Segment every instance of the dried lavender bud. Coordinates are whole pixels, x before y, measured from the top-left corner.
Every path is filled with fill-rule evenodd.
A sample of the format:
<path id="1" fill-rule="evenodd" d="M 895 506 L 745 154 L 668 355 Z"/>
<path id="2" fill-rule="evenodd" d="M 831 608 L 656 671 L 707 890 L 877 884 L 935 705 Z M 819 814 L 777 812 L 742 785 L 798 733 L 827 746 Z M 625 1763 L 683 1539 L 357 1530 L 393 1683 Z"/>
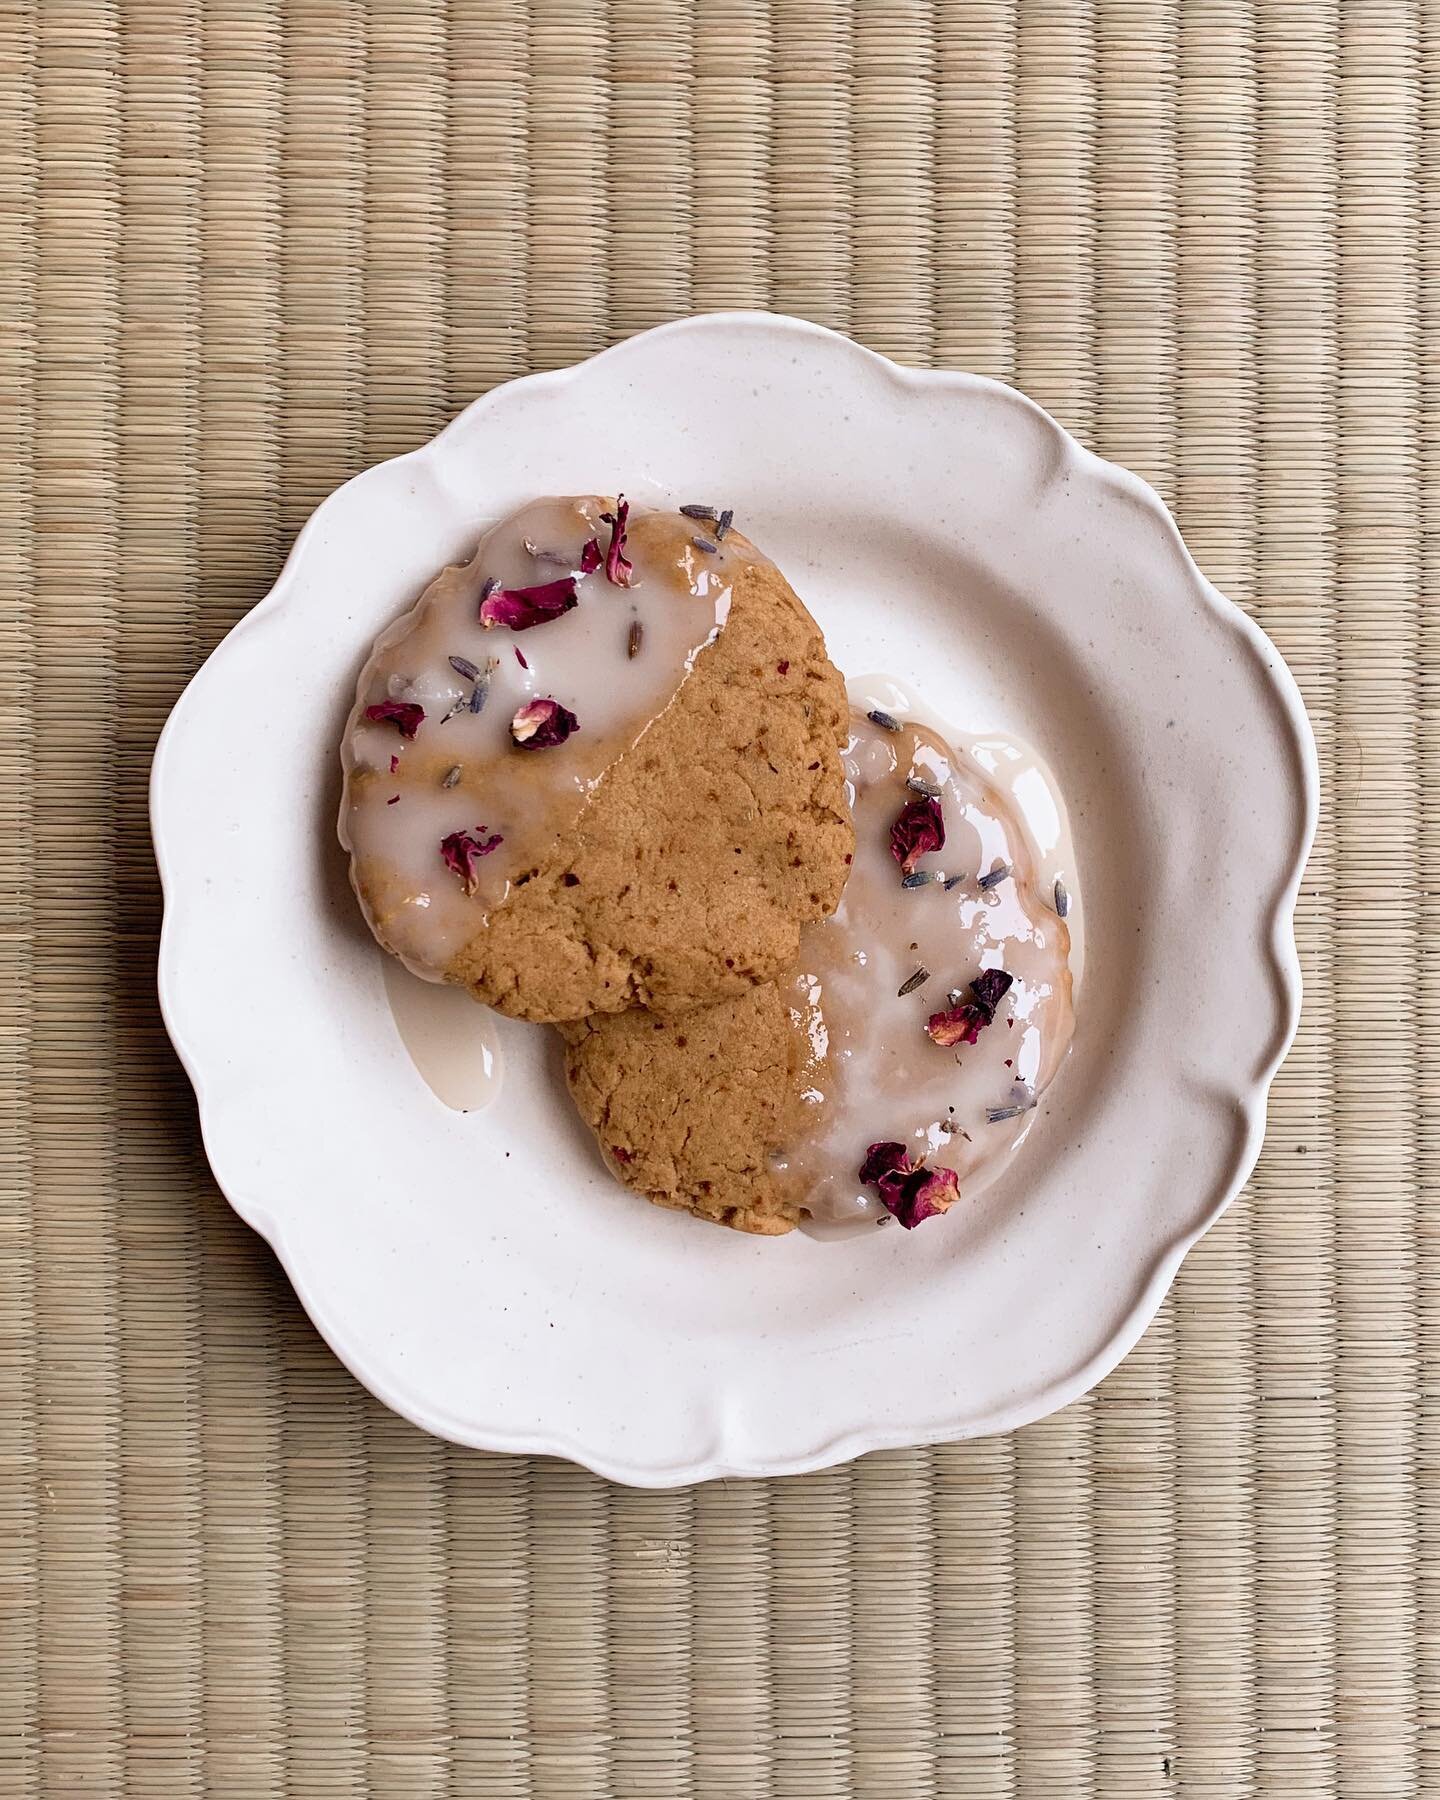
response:
<path id="1" fill-rule="evenodd" d="M 723 540 L 733 521 L 733 509 L 726 508 L 721 512 L 717 521 L 714 534 L 717 541 Z"/>
<path id="2" fill-rule="evenodd" d="M 716 509 L 710 505 L 690 503 L 680 506 L 678 510 L 684 516 L 698 521 L 714 522 L 717 517 Z"/>
<path id="3" fill-rule="evenodd" d="M 889 732 L 899 732 L 901 728 L 900 722 L 891 714 L 881 709 L 876 708 L 869 711 L 866 716 L 872 723 Z M 915 790 L 928 792 L 931 798 L 938 797 L 938 790 L 932 793 L 927 790 Z M 912 785 L 907 781 L 907 786 Z"/>
<path id="4" fill-rule="evenodd" d="M 464 678 L 473 682 L 479 679 L 480 671 L 476 665 L 463 656 L 450 656 L 448 660 L 453 670 Z"/>
<path id="5" fill-rule="evenodd" d="M 529 537 L 523 537 L 522 542 L 524 550 L 533 560 L 546 562 L 568 568 L 571 564 L 571 559 L 568 554 L 543 548 L 537 545 Z"/>
<path id="6" fill-rule="evenodd" d="M 906 779 L 905 785 L 910 790 L 931 799 L 940 799 L 941 787 L 918 775 L 911 773 Z M 870 718 L 875 719 L 875 715 L 871 713 Z M 891 715 L 884 715 L 887 719 Z"/>
<path id="7" fill-rule="evenodd" d="M 1007 864 L 998 864 L 987 873 L 979 878 L 977 885 L 983 891 L 988 891 L 996 886 L 1011 874 L 1011 867 Z"/>
<path id="8" fill-rule="evenodd" d="M 461 768 L 458 764 L 450 768 L 442 779 L 441 786 L 446 789 L 453 788 L 460 779 Z"/>
<path id="9" fill-rule="evenodd" d="M 903 997 L 915 991 L 930 979 L 930 971 L 921 964 L 898 990 L 897 997 Z"/>
<path id="10" fill-rule="evenodd" d="M 643 639 L 643 624 L 638 618 L 630 623 L 627 641 L 627 655 L 631 660 L 637 655 L 641 647 Z"/>
<path id="11" fill-rule="evenodd" d="M 1069 910 L 1069 897 L 1068 892 L 1062 880 L 1057 878 L 1054 884 L 1054 910 L 1059 918 L 1063 920 L 1067 918 Z"/>

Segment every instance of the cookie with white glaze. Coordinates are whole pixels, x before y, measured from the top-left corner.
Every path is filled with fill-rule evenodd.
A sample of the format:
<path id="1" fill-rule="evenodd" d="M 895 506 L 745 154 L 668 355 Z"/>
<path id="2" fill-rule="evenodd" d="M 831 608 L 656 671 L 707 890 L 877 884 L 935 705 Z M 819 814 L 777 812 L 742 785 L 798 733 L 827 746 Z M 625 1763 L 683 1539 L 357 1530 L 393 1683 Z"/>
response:
<path id="1" fill-rule="evenodd" d="M 515 1017 L 552 1022 L 641 1006 L 674 1014 L 770 981 L 795 958 L 801 925 L 834 909 L 854 845 L 840 762 L 848 715 L 843 687 L 815 623 L 777 568 L 740 535 L 673 513 L 621 514 L 624 567 L 613 580 L 617 508 L 599 497 L 533 507 L 490 533 L 472 562 L 444 572 L 408 617 L 381 640 L 363 675 L 347 735 L 342 837 L 352 853 L 352 879 L 376 937 L 421 973 L 465 985 L 477 998 Z M 476 613 L 504 603 L 499 622 L 476 624 Z"/>
<path id="2" fill-rule="evenodd" d="M 637 1011 L 564 1028 L 569 1091 L 614 1175 L 646 1199 L 740 1229 L 778 1234 L 807 1214 L 820 1230 L 893 1221 L 911 1230 L 982 1188 L 1023 1140 L 1069 1048 L 1073 1029 L 1071 954 L 1074 893 L 1061 898 L 1001 770 L 1010 767 L 1033 800 L 1043 772 L 1014 746 L 987 745 L 985 764 L 923 725 L 857 708 L 845 756 L 858 840 L 850 877 L 836 914 L 803 930 L 798 959 L 776 984 L 669 1021 Z M 1061 805 L 1052 792 L 1048 812 L 1058 823 Z"/>

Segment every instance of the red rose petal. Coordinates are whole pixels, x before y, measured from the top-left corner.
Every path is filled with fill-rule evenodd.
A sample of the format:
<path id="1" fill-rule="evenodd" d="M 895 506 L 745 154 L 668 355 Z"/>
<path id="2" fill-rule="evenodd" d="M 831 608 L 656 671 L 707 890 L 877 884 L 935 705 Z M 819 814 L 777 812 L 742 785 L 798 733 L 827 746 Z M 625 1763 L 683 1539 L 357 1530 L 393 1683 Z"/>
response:
<path id="1" fill-rule="evenodd" d="M 959 1197 L 958 1175 L 949 1168 L 913 1164 L 903 1145 L 894 1141 L 881 1141 L 870 1145 L 859 1173 L 860 1181 L 876 1188 L 882 1203 L 905 1229 L 913 1229 L 925 1220 L 943 1214 Z"/>
<path id="2" fill-rule="evenodd" d="M 973 999 L 948 1010 L 932 1014 L 926 1025 L 927 1033 L 938 1046 L 949 1047 L 961 1043 L 976 1044 L 980 1030 L 992 1023 L 999 1002 L 1013 985 L 1013 977 L 1001 968 L 986 969 L 969 984 Z"/>
<path id="3" fill-rule="evenodd" d="M 582 549 L 580 561 L 580 567 L 582 574 L 592 573 L 600 567 L 604 558 L 597 539 L 592 538 L 586 542 Z"/>
<path id="4" fill-rule="evenodd" d="M 880 1195 L 882 1202 L 905 1229 L 913 1229 L 929 1218 L 943 1215 L 959 1197 L 958 1175 L 948 1167 L 927 1168 L 921 1165 L 899 1180 L 898 1186 L 888 1188 L 882 1185 Z"/>
<path id="5" fill-rule="evenodd" d="M 890 845 L 892 854 L 906 876 L 912 873 L 920 856 L 943 848 L 945 835 L 942 806 L 939 800 L 928 796 L 909 801 L 891 826 Z"/>
<path id="6" fill-rule="evenodd" d="M 909 1172 L 912 1165 L 903 1144 L 893 1141 L 881 1141 L 870 1144 L 859 1172 L 859 1179 L 863 1184 L 870 1185 L 877 1183 L 887 1176 L 897 1171 L 904 1173 Z"/>
<path id="7" fill-rule="evenodd" d="M 547 583 L 521 588 L 496 588 L 482 599 L 479 609 L 480 623 L 487 629 L 503 627 L 516 631 L 529 629 L 562 616 L 578 604 L 577 585 L 575 575 L 568 575 Z"/>
<path id="8" fill-rule="evenodd" d="M 971 991 L 979 1005 L 988 1009 L 992 1017 L 1000 1001 L 1013 985 L 1013 976 L 999 967 L 983 970 L 979 976 L 969 984 Z"/>
<path id="9" fill-rule="evenodd" d="M 551 697 L 533 699 L 515 711 L 511 724 L 512 739 L 519 748 L 533 749 L 556 746 L 566 741 L 578 728 L 577 716 Z"/>
<path id="10" fill-rule="evenodd" d="M 473 894 L 478 877 L 476 866 L 479 860 L 493 852 L 504 840 L 498 833 L 485 839 L 462 830 L 450 834 L 441 841 L 440 852 L 446 866 L 461 878 L 467 894 Z M 484 833 L 487 828 L 482 825 L 476 827 L 476 833 Z"/>
<path id="11" fill-rule="evenodd" d="M 604 555 L 606 577 L 614 586 L 629 587 L 633 563 L 623 554 L 627 535 L 627 523 L 630 509 L 622 494 L 617 499 L 617 505 L 615 514 L 607 512 L 600 515 L 601 521 L 611 527 L 610 541 Z"/>
<path id="12" fill-rule="evenodd" d="M 388 699 L 366 707 L 364 716 L 368 721 L 376 723 L 393 723 L 405 739 L 413 739 L 425 716 L 424 710 L 419 704 Z"/>
<path id="13" fill-rule="evenodd" d="M 931 1015 L 926 1024 L 926 1030 L 933 1042 L 942 1047 L 950 1047 L 960 1043 L 974 1045 L 978 1040 L 979 1031 L 990 1022 L 991 1017 L 980 1006 L 966 1002 L 954 1008 Z"/>

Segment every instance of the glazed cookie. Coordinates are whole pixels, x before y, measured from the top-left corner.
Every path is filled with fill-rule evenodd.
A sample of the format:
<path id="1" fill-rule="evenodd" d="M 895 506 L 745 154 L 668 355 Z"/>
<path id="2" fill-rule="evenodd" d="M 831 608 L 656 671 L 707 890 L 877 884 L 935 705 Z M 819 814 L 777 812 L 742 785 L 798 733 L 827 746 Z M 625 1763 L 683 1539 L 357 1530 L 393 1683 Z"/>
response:
<path id="1" fill-rule="evenodd" d="M 986 1184 L 1027 1133 L 1037 1104 L 1067 1053 L 1073 1027 L 1069 892 L 1050 879 L 999 771 L 949 747 L 932 730 L 879 712 L 854 716 L 845 761 L 858 838 L 853 872 L 836 915 L 804 929 L 797 963 L 778 985 L 667 1023 L 637 1012 L 567 1028 L 567 1075 L 573 1097 L 615 1175 L 648 1199 L 743 1229 L 773 1233 L 790 1229 L 804 1215 L 830 1226 L 893 1218 L 911 1228 Z"/>
<path id="2" fill-rule="evenodd" d="M 594 497 L 537 503 L 493 528 L 469 563 L 443 571 L 412 610 L 381 638 L 363 672 L 345 737 L 341 840 L 350 851 L 352 880 L 375 937 L 419 974 L 466 985 L 476 997 L 515 1017 L 553 1022 L 642 1005 L 671 1014 L 749 990 L 794 962 L 801 924 L 825 916 L 837 903 L 854 843 L 838 755 L 846 734 L 846 698 L 816 625 L 776 567 L 710 508 L 633 514 L 621 503 Z"/>

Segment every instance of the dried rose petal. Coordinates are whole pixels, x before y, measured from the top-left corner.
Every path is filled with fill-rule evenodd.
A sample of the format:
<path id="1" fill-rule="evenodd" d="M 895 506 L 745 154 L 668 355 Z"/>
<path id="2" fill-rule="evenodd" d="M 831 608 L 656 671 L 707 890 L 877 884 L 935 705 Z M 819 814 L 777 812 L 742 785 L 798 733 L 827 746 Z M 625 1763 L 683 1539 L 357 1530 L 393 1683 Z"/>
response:
<path id="1" fill-rule="evenodd" d="M 517 746 L 532 749 L 560 745 L 579 728 L 576 715 L 551 697 L 533 699 L 516 710 L 511 725 L 511 735 Z"/>
<path id="2" fill-rule="evenodd" d="M 479 622 L 487 629 L 503 626 L 515 631 L 525 630 L 558 618 L 576 606 L 578 599 L 575 575 L 567 575 L 547 583 L 514 589 L 498 588 L 480 601 Z"/>
<path id="3" fill-rule="evenodd" d="M 614 585 L 629 587 L 633 563 L 623 554 L 627 535 L 627 522 L 630 509 L 622 494 L 617 499 L 617 505 L 615 514 L 607 512 L 600 515 L 601 521 L 611 527 L 610 542 L 606 550 L 604 559 L 607 579 Z"/>
<path id="4" fill-rule="evenodd" d="M 599 568 L 604 559 L 597 538 L 592 538 L 586 542 L 581 551 L 580 566 L 582 574 L 592 573 Z"/>
<path id="5" fill-rule="evenodd" d="M 954 1170 L 942 1167 L 933 1169 L 913 1164 L 903 1145 L 892 1140 L 871 1144 L 858 1175 L 861 1181 L 876 1188 L 883 1205 L 907 1229 L 913 1229 L 926 1219 L 943 1214 L 959 1196 L 958 1178 Z"/>
<path id="6" fill-rule="evenodd" d="M 905 1229 L 913 1229 L 929 1218 L 943 1215 L 959 1197 L 958 1175 L 948 1167 L 927 1168 L 922 1165 L 895 1182 L 880 1185 L 880 1198 L 885 1206 Z"/>
<path id="7" fill-rule="evenodd" d="M 926 1031 L 934 1043 L 944 1048 L 960 1044 L 976 1044 L 980 1030 L 990 1022 L 992 1015 L 976 1004 L 966 1002 L 951 1009 L 932 1014 L 927 1022 Z"/>
<path id="8" fill-rule="evenodd" d="M 961 1043 L 976 1044 L 980 1030 L 993 1021 L 998 1004 L 1013 984 L 1013 977 L 1001 968 L 986 969 L 969 984 L 973 999 L 931 1016 L 925 1029 L 937 1046 L 948 1047 Z"/>
<path id="9" fill-rule="evenodd" d="M 618 1145 L 611 1145 L 610 1150 L 613 1159 L 622 1164 L 629 1164 L 633 1159 L 633 1151 Z"/>
<path id="10" fill-rule="evenodd" d="M 969 985 L 977 1003 L 988 1010 L 992 1017 L 1000 1001 L 1013 985 L 1013 976 L 999 967 L 984 970 Z"/>
<path id="11" fill-rule="evenodd" d="M 419 704 L 388 699 L 366 707 L 365 718 L 374 723 L 394 723 L 404 739 L 413 739 L 425 716 L 424 710 Z"/>
<path id="12" fill-rule="evenodd" d="M 909 1156 L 902 1143 L 894 1141 L 879 1141 L 869 1146 L 859 1173 L 859 1180 L 866 1185 L 875 1184 L 894 1172 L 908 1173 L 912 1166 Z"/>
<path id="13" fill-rule="evenodd" d="M 399 768 L 399 759 L 397 755 L 392 754 L 389 763 L 390 772 L 393 773 L 397 772 Z"/>
<path id="14" fill-rule="evenodd" d="M 483 838 L 462 830 L 450 834 L 441 841 L 440 852 L 446 866 L 462 879 L 467 895 L 474 893 L 478 877 L 476 866 L 479 860 L 493 852 L 504 840 L 499 834 Z M 484 833 L 488 828 L 482 825 L 476 827 L 476 833 Z"/>
<path id="15" fill-rule="evenodd" d="M 908 802 L 892 825 L 890 833 L 891 852 L 907 877 L 914 872 L 916 863 L 923 854 L 943 848 L 945 836 L 942 806 L 938 799 L 926 796 Z"/>
<path id="16" fill-rule="evenodd" d="M 902 1203 L 905 1182 L 914 1173 L 914 1166 L 908 1153 L 902 1144 L 894 1141 L 882 1141 L 871 1145 L 859 1172 L 860 1181 L 876 1188 L 882 1202 L 891 1213 L 899 1216 L 898 1210 Z"/>

